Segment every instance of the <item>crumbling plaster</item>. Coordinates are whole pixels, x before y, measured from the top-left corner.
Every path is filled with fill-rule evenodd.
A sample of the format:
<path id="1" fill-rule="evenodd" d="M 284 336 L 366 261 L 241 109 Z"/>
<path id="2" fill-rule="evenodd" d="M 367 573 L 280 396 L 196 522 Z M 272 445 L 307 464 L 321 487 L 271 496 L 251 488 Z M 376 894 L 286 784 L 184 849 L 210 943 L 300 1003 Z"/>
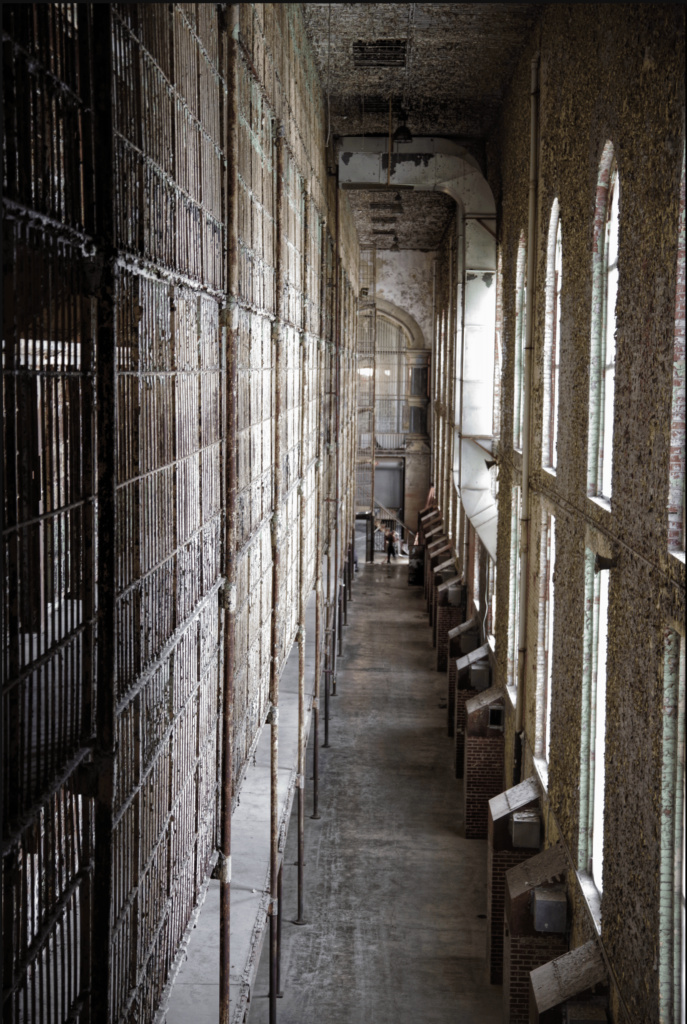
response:
<path id="1" fill-rule="evenodd" d="M 396 252 L 382 250 L 376 253 L 376 297 L 391 303 L 409 313 L 418 323 L 422 331 L 426 348 L 432 348 L 432 309 L 434 252 L 421 252 L 417 250 L 408 250 Z"/>
<path id="2" fill-rule="evenodd" d="M 504 276 L 504 343 L 497 628 L 498 672 L 505 679 L 511 486 L 518 481 L 519 457 L 512 450 L 515 268 L 518 239 L 527 226 L 531 57 L 541 52 L 540 149 L 533 398 L 533 502 L 530 535 L 526 731 L 533 740 L 540 495 L 555 507 L 557 542 L 550 788 L 551 809 L 571 850 L 577 848 L 585 540 L 590 526 L 600 531 L 620 558 L 610 586 L 603 917 L 602 936 L 630 1015 L 636 1021 L 658 1020 L 658 907 L 662 725 L 662 631 L 669 622 L 684 622 L 684 566 L 667 552 L 668 462 L 679 182 L 684 142 L 684 7 L 677 5 L 565 5 L 547 5 L 520 58 L 504 107 L 500 130 L 488 147 L 488 176 L 497 201 Z M 620 278 L 617 311 L 617 381 L 615 402 L 613 499 L 610 513 L 586 496 L 592 227 L 597 171 L 603 146 L 609 137 L 615 146 L 621 183 Z M 557 195 L 561 209 L 563 256 L 558 472 L 556 478 L 540 469 L 546 236 L 552 201 Z M 578 900 L 573 938 L 580 941 L 585 929 Z M 621 1019 L 618 998 L 613 994 L 613 1019 Z"/>

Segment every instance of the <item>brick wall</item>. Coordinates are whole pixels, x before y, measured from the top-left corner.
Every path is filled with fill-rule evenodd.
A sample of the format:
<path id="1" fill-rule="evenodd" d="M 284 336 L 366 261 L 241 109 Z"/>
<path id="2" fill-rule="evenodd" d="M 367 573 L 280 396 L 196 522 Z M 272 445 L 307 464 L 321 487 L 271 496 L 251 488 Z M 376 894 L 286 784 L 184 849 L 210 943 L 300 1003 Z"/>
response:
<path id="1" fill-rule="evenodd" d="M 567 952 L 567 943 L 564 936 L 548 934 L 532 936 L 511 936 L 506 924 L 504 931 L 503 1002 L 503 1021 L 512 1024 L 529 1024 L 529 972 Z"/>
<path id="2" fill-rule="evenodd" d="M 448 670 L 453 672 L 454 687 L 453 691 L 454 717 L 454 749 L 456 778 L 464 778 L 465 737 L 466 713 L 465 705 L 468 700 L 477 695 L 478 691 L 474 689 L 455 689 L 455 683 L 457 676 L 456 659 L 452 659 Z M 451 695 L 449 681 L 449 700 Z"/>
<path id="3" fill-rule="evenodd" d="M 504 944 L 504 923 L 505 877 L 506 871 L 530 858 L 535 851 L 530 849 L 498 850 L 494 853 L 491 843 L 488 848 L 487 892 L 488 898 L 487 921 L 487 974 L 490 984 L 502 984 L 503 978 Z"/>
<path id="4" fill-rule="evenodd" d="M 447 634 L 449 630 L 461 624 L 462 619 L 460 606 L 446 605 L 437 607 L 437 671 L 446 672 L 448 665 L 448 656 L 449 642 Z"/>
<path id="5" fill-rule="evenodd" d="M 467 736 L 465 741 L 464 776 L 465 838 L 486 839 L 488 832 L 488 800 L 503 791 L 504 755 L 504 737 L 488 738 Z"/>
<path id="6" fill-rule="evenodd" d="M 453 738 L 455 731 L 455 721 L 456 711 L 455 704 L 456 684 L 457 680 L 456 655 L 449 649 L 448 662 L 448 701 L 447 714 L 448 736 Z M 456 646 L 455 644 L 449 646 Z"/>

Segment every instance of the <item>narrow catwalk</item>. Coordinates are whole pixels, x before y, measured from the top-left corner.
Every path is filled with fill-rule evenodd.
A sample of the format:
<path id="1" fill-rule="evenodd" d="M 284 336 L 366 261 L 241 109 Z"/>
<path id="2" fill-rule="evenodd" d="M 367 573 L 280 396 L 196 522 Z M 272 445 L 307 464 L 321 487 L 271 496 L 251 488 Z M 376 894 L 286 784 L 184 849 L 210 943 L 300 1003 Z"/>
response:
<path id="1" fill-rule="evenodd" d="M 337 695 L 331 702 L 330 749 L 321 750 L 321 820 L 306 820 L 306 918 L 312 925 L 296 927 L 296 817 L 292 816 L 286 845 L 279 1024 L 494 1024 L 501 1021 L 501 988 L 487 983 L 485 971 L 486 912 L 486 842 L 463 838 L 462 786 L 451 773 L 451 742 L 446 735 L 445 674 L 437 672 L 422 587 L 407 586 L 407 564 L 361 564 L 349 609 L 344 648 L 337 672 Z M 268 1017 L 268 951 L 265 943 L 251 1002 L 249 1024 L 266 1024 Z"/>

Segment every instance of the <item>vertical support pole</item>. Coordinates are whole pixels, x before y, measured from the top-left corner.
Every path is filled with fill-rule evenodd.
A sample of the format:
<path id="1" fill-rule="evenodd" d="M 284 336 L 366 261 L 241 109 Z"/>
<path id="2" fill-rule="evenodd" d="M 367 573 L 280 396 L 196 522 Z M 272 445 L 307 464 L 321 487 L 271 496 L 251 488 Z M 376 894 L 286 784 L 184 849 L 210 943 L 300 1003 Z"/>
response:
<path id="1" fill-rule="evenodd" d="M 277 923 L 277 951 L 276 980 L 277 998 L 283 998 L 283 992 L 281 988 L 281 958 L 282 936 L 282 903 L 283 881 L 283 858 L 278 870 L 277 887 L 277 904 L 278 908 Z"/>
<path id="2" fill-rule="evenodd" d="M 322 653 L 322 632 L 323 593 L 322 580 L 323 529 L 322 517 L 324 480 L 323 468 L 324 452 L 323 448 L 324 426 L 323 380 L 325 304 L 327 296 L 326 281 L 326 225 L 323 221 L 320 232 L 321 251 L 320 256 L 320 293 L 319 334 L 317 350 L 318 370 L 317 386 L 318 402 L 318 449 L 317 472 L 317 515 L 316 538 L 316 614 L 315 637 L 315 671 L 313 713 L 314 718 L 313 727 L 313 810 L 312 819 L 317 821 L 321 817 L 319 813 L 319 735 Z"/>
<path id="3" fill-rule="evenodd" d="M 278 916 L 280 912 L 278 897 L 279 850 L 278 807 L 278 718 L 279 678 L 282 656 L 281 641 L 280 569 L 283 487 L 282 481 L 283 453 L 283 333 L 284 329 L 282 304 L 284 267 L 283 255 L 285 170 L 284 165 L 284 127 L 278 125 L 274 142 L 276 166 L 275 181 L 276 195 L 275 199 L 276 221 L 275 241 L 276 317 L 273 327 L 274 388 L 274 472 L 272 538 L 272 652 L 270 675 L 270 693 L 271 707 L 268 719 L 271 729 L 270 768 L 270 951 L 269 1024 L 276 1024 L 277 1018 L 276 1002 L 278 991 Z"/>
<path id="4" fill-rule="evenodd" d="M 98 693 L 96 717 L 95 761 L 98 767 L 98 790 L 95 806 L 95 834 L 93 900 L 93 921 L 100 924 L 92 930 L 91 1020 L 109 1020 L 112 977 L 111 956 L 112 835 L 115 737 L 116 640 L 115 636 L 116 548 L 117 411 L 115 298 L 116 284 L 114 239 L 112 49 L 112 10 L 109 4 L 93 5 L 93 64 L 98 70 L 93 80 L 93 108 L 96 196 L 96 239 L 104 260 L 97 289 L 97 367 L 96 394 L 98 422 L 98 609 L 99 619 L 97 653 Z"/>
<path id="5" fill-rule="evenodd" d="M 236 303 L 238 291 L 238 168 L 236 156 L 238 152 L 238 64 L 236 52 L 239 24 L 239 4 L 231 4 L 228 8 L 228 19 L 221 34 L 224 76 L 228 87 L 223 120 L 227 178 L 225 189 L 225 270 L 228 305 L 224 313 L 225 329 L 225 391 L 224 464 L 226 505 L 224 551 L 225 598 L 224 603 L 221 804 L 219 864 L 220 872 L 220 1024 L 230 1024 L 230 969 L 231 873 L 231 829 L 233 785 L 233 728 L 236 583 L 235 579 L 237 464 L 236 436 L 238 327 L 238 309 Z"/>
<path id="6" fill-rule="evenodd" d="M 536 210 L 537 200 L 539 125 L 538 108 L 539 86 L 539 53 L 531 61 L 531 131 L 527 263 L 526 332 L 524 377 L 522 457 L 522 483 L 520 549 L 521 565 L 520 580 L 517 696 L 515 729 L 514 784 L 519 783 L 522 770 L 526 660 L 527 646 L 527 612 L 529 565 L 530 510 L 529 485 L 533 333 L 535 280 Z"/>
<path id="7" fill-rule="evenodd" d="M 304 187 L 302 192 L 303 210 L 303 277 L 303 318 L 300 349 L 301 387 L 299 494 L 299 620 L 298 643 L 299 664 L 298 685 L 298 744 L 297 775 L 298 861 L 297 894 L 298 910 L 296 924 L 303 924 L 304 886 L 303 864 L 304 860 L 305 778 L 305 577 L 306 570 L 305 559 L 306 530 L 305 525 L 307 510 L 304 474 L 305 410 L 310 396 L 307 381 L 308 365 L 307 316 L 308 254 L 309 238 L 309 195 Z M 279 918 L 281 935 L 281 913 Z"/>
<path id="8" fill-rule="evenodd" d="M 340 400 L 341 374 L 341 284 L 340 227 L 340 197 L 338 163 L 337 161 L 335 181 L 335 302 L 335 367 L 335 489 L 334 558 L 334 578 L 337 606 L 334 610 L 337 620 L 336 626 L 339 639 L 339 654 L 341 639 L 341 615 L 340 611 L 341 591 L 340 579 L 341 575 L 340 529 L 341 507 L 340 478 L 341 474 L 340 455 L 342 446 L 341 441 Z M 333 645 L 333 695 L 336 695 L 336 646 Z"/>
<path id="9" fill-rule="evenodd" d="M 349 583 L 349 576 L 350 554 L 349 550 L 347 550 L 345 559 L 343 563 L 343 581 L 342 588 L 343 610 L 343 624 L 347 626 L 347 606 Z"/>

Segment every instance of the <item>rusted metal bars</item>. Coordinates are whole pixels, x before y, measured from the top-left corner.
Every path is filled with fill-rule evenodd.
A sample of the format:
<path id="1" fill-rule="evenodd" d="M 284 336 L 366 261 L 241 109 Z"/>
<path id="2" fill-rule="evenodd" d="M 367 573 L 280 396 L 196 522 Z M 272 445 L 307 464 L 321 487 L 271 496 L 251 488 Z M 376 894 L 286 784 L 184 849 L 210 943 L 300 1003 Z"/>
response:
<path id="1" fill-rule="evenodd" d="M 285 128 L 279 124 L 276 129 L 273 145 L 276 152 L 275 197 L 276 224 L 275 237 L 275 278 L 276 282 L 275 313 L 276 318 L 273 324 L 274 392 L 274 442 L 272 548 L 272 615 L 271 630 L 270 709 L 268 720 L 271 727 L 270 766 L 270 895 L 269 1018 L 270 1024 L 276 1024 L 277 1016 L 279 942 L 277 917 L 281 910 L 278 901 L 279 841 L 278 772 L 278 729 L 279 677 L 282 660 L 281 637 L 281 559 L 283 483 L 283 429 L 284 403 L 283 384 L 285 352 L 284 323 L 284 283 L 285 272 L 283 248 L 285 241 Z"/>
<path id="2" fill-rule="evenodd" d="M 230 4 L 227 10 L 227 21 L 219 35 L 223 51 L 223 66 L 227 90 L 223 111 L 224 145 L 226 158 L 225 213 L 225 266 L 227 301 L 224 313 L 225 434 L 224 447 L 225 498 L 224 589 L 224 650 L 222 708 L 221 811 L 219 855 L 220 893 L 220 1024 L 230 1024 L 230 1001 L 231 845 L 232 794 L 233 786 L 233 729 L 236 609 L 236 518 L 237 472 L 236 429 L 238 374 L 238 233 L 238 35 L 240 10 L 238 4 Z"/>
<path id="3" fill-rule="evenodd" d="M 297 917 L 295 923 L 299 925 L 305 924 L 304 915 L 304 860 L 305 780 L 305 644 L 306 637 L 305 618 L 306 603 L 305 586 L 306 562 L 305 557 L 307 504 L 305 491 L 304 464 L 306 405 L 310 398 L 308 386 L 309 350 L 307 330 L 308 324 L 308 266 L 310 195 L 304 186 L 302 192 L 302 234 L 303 238 L 302 257 L 302 290 L 303 294 L 301 342 L 300 347 L 301 384 L 300 399 L 301 403 L 299 469 L 300 484 L 299 521 L 299 563 L 298 618 L 299 622 L 298 639 L 299 668 L 298 675 L 298 748 L 297 771 L 297 809 L 298 827 L 297 846 L 298 850 L 297 901 Z"/>
<path id="4" fill-rule="evenodd" d="M 96 194 L 96 233 L 102 261 L 97 288 L 97 347 L 98 471 L 98 610 L 96 742 L 94 756 L 97 781 L 94 864 L 93 919 L 99 926 L 92 931 L 91 983 L 91 1013 L 93 1021 L 108 1021 L 110 1017 L 110 987 L 112 983 L 112 950 L 111 919 L 113 860 L 113 799 L 115 744 L 116 653 L 115 636 L 116 572 L 117 394 L 116 379 L 114 207 L 114 192 L 112 7 L 108 4 L 93 4 L 92 9 L 93 66 L 97 71 L 92 81 Z"/>
<path id="5" fill-rule="evenodd" d="M 318 322 L 317 363 L 317 423 L 318 429 L 316 475 L 317 498 L 316 515 L 316 553 L 315 664 L 313 715 L 313 808 L 312 819 L 317 820 L 321 817 L 319 813 L 319 737 L 320 703 L 322 669 L 323 599 L 322 573 L 323 535 L 324 459 L 324 406 L 323 395 L 325 347 L 324 341 L 325 327 L 325 304 L 327 295 L 326 266 L 326 221 L 322 220 L 319 233 L 320 255 L 320 298 Z"/>

